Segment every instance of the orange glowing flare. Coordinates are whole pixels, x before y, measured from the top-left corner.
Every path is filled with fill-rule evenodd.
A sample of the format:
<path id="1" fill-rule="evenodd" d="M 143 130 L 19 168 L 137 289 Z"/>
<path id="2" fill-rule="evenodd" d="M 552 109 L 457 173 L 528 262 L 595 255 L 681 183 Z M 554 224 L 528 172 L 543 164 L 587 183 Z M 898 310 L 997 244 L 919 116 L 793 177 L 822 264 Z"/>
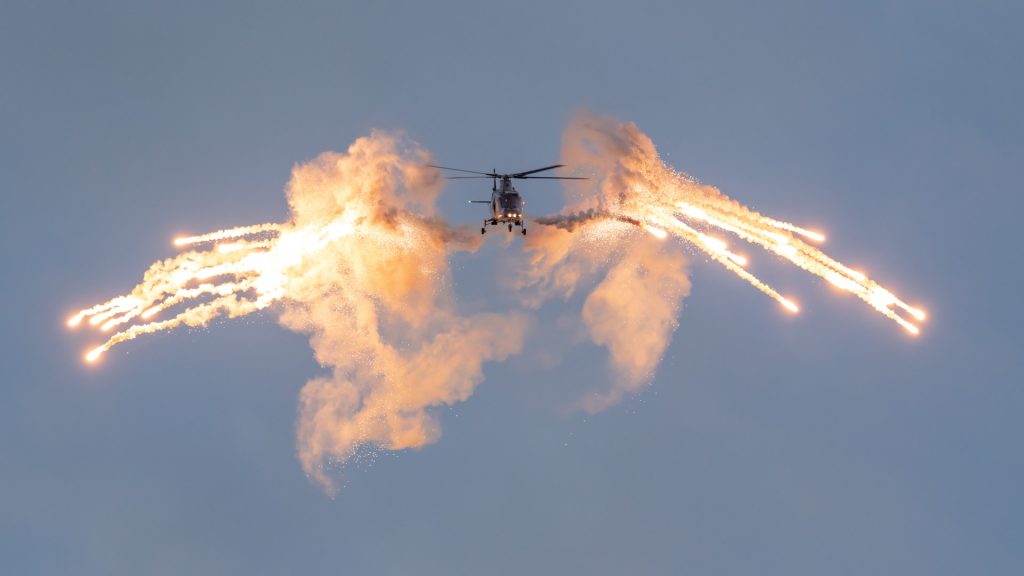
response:
<path id="1" fill-rule="evenodd" d="M 678 202 L 677 205 L 687 217 L 699 220 L 707 220 L 708 216 L 705 211 L 695 206 L 693 206 L 684 202 Z"/>
<path id="2" fill-rule="evenodd" d="M 818 243 L 823 243 L 826 239 L 822 233 L 810 230 L 801 229 L 797 229 L 796 232 Z"/>
<path id="3" fill-rule="evenodd" d="M 916 308 L 910 307 L 906 307 L 907 312 L 914 316 L 918 320 L 923 322 L 926 318 L 926 314 L 923 310 Z"/>
<path id="4" fill-rule="evenodd" d="M 308 273 L 321 251 L 338 249 L 343 253 L 365 249 L 364 245 L 387 237 L 386 251 L 401 250 L 400 241 L 424 242 L 407 233 L 412 219 L 385 233 L 364 217 L 372 208 L 357 195 L 340 211 L 326 211 L 299 222 L 255 224 L 173 239 L 174 246 L 187 248 L 176 257 L 154 264 L 139 285 L 127 294 L 79 312 L 67 320 L 68 327 L 75 328 L 84 321 L 104 331 L 121 328 L 85 357 L 92 362 L 108 349 L 139 336 L 182 326 L 202 326 L 219 317 L 238 317 L 264 309 L 302 289 L 310 289 L 309 281 L 292 282 Z M 708 186 L 700 185 L 653 158 L 642 157 L 643 170 L 628 170 L 618 174 L 624 181 L 598 210 L 592 208 L 573 216 L 571 231 L 581 222 L 589 221 L 636 225 L 661 241 L 670 235 L 686 242 L 793 313 L 799 312 L 799 306 L 746 269 L 748 258 L 730 251 L 728 242 L 715 236 L 722 233 L 761 248 L 861 299 L 871 308 L 916 335 L 920 330 L 904 317 L 924 321 L 926 312 L 910 306 L 864 273 L 845 266 L 811 243 L 825 242 L 825 234 L 760 214 Z M 175 310 L 167 319 L 155 319 L 158 312 Z M 561 225 L 558 218 L 545 218 L 549 225 Z M 308 212 L 321 204 L 302 205 Z"/>
<path id="5" fill-rule="evenodd" d="M 717 238 L 712 237 L 701 234 L 700 238 L 703 243 L 710 248 L 718 252 L 727 252 L 728 248 L 727 244 L 723 241 Z"/>
<path id="6" fill-rule="evenodd" d="M 799 312 L 799 308 L 796 303 L 784 297 L 780 297 L 779 301 L 781 305 L 794 314 Z"/>
<path id="7" fill-rule="evenodd" d="M 142 335 L 170 329 L 183 325 L 200 326 L 219 316 L 238 317 L 266 308 L 287 295 L 285 286 L 290 268 L 299 265 L 332 242 L 354 232 L 353 215 L 347 215 L 342 220 L 319 223 L 284 234 L 281 225 L 265 224 L 224 230 L 202 235 L 177 239 L 176 244 L 183 245 L 215 242 L 228 238 L 238 240 L 225 245 L 229 249 L 209 248 L 185 252 L 174 259 L 155 264 L 132 293 L 82 311 L 68 320 L 68 326 L 74 329 L 83 319 L 105 332 L 126 324 L 131 324 L 111 335 L 106 342 L 85 355 L 89 363 L 114 346 Z M 180 312 L 166 320 L 153 320 L 159 312 L 180 306 Z M 399 243 L 389 245 L 386 250 L 402 249 Z M 276 237 L 268 237 L 269 232 L 277 232 Z"/>
<path id="8" fill-rule="evenodd" d="M 856 291 L 861 288 L 861 285 L 857 282 L 836 272 L 831 272 L 826 275 L 826 280 L 835 286 L 841 289 L 852 292 Z"/>
<path id="9" fill-rule="evenodd" d="M 177 237 L 174 241 L 175 246 L 182 246 L 207 243 L 227 239 L 240 238 L 240 237 L 279 232 L 281 228 L 280 224 L 270 223 L 232 228 L 195 236 L 183 237 Z"/>
<path id="10" fill-rule="evenodd" d="M 748 264 L 748 260 L 743 256 L 729 252 L 727 256 L 729 259 L 738 265 L 744 267 Z"/>
<path id="11" fill-rule="evenodd" d="M 646 225 L 645 228 L 650 234 L 656 238 L 661 239 L 665 239 L 667 236 L 667 232 L 663 229 L 648 225 Z"/>

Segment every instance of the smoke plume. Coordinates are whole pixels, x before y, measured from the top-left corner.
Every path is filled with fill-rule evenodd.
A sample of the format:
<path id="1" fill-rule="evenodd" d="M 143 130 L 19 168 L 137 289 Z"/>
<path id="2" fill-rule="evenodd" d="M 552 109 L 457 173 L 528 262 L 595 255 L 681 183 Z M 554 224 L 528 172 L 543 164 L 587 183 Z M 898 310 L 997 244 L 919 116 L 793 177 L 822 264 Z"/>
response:
<path id="1" fill-rule="evenodd" d="M 521 285 L 525 304 L 535 306 L 550 297 L 570 298 L 579 288 L 589 289 L 580 312 L 583 325 L 591 341 L 607 348 L 612 378 L 608 390 L 583 397 L 581 406 L 589 412 L 601 411 L 651 380 L 675 329 L 682 301 L 690 289 L 682 247 L 644 231 L 644 224 L 630 213 L 629 207 L 636 202 L 636 183 L 644 181 L 649 170 L 662 166 L 652 142 L 634 125 L 583 112 L 576 115 L 563 136 L 562 162 L 593 179 L 569 189 L 569 203 L 560 215 L 535 218 L 544 227 L 526 241 L 529 265 Z"/>
<path id="2" fill-rule="evenodd" d="M 429 408 L 467 399 L 483 378 L 482 363 L 503 360 L 520 350 L 526 330 L 525 316 L 515 313 L 462 316 L 455 307 L 450 289 L 449 252 L 454 249 L 475 249 L 480 240 L 466 230 L 454 229 L 433 216 L 434 204 L 441 182 L 435 169 L 425 168 L 427 154 L 388 135 L 377 133 L 354 143 L 345 154 L 328 153 L 295 169 L 287 190 L 295 227 L 302 228 L 348 218 L 357 229 L 372 232 L 347 237 L 290 273 L 280 320 L 285 327 L 308 334 L 317 359 L 331 374 L 309 381 L 300 392 L 297 440 L 299 458 L 306 472 L 327 487 L 331 482 L 323 470 L 324 461 L 344 462 L 365 444 L 393 450 L 420 447 L 437 439 L 441 430 Z"/>
<path id="3" fill-rule="evenodd" d="M 660 158 L 652 141 L 634 125 L 585 112 L 575 116 L 563 137 L 562 162 L 592 179 L 573 182 L 567 189 L 567 204 L 560 214 L 535 218 L 525 245 L 517 287 L 521 305 L 510 311 L 464 314 L 452 295 L 450 259 L 453 252 L 477 250 L 482 238 L 466 227 L 452 226 L 434 211 L 443 181 L 426 151 L 401 135 L 378 132 L 357 140 L 343 153 L 327 153 L 295 168 L 286 190 L 292 217 L 287 222 L 259 224 L 175 239 L 182 253 L 153 265 L 131 292 L 78 312 L 67 321 L 72 328 L 83 322 L 111 335 L 84 356 L 91 363 L 113 347 L 142 335 L 182 326 L 204 326 L 218 317 L 237 317 L 273 308 L 284 327 L 306 334 L 323 374 L 306 383 L 300 393 L 297 421 L 297 453 L 304 471 L 327 490 L 333 490 L 332 469 L 365 449 L 399 450 L 424 446 L 441 435 L 434 409 L 467 399 L 482 380 L 485 362 L 500 362 L 522 351 L 534 310 L 550 299 L 579 302 L 578 325 L 593 344 L 607 348 L 610 378 L 604 388 L 580 399 L 580 408 L 601 411 L 650 381 L 670 341 L 684 300 L 690 289 L 683 248 L 696 250 L 795 313 L 798 305 L 746 270 L 747 259 L 716 235 L 726 232 L 856 296 L 915 335 L 925 315 L 864 274 L 847 267 L 807 242 L 822 243 L 824 235 L 759 213 L 669 167 Z"/>

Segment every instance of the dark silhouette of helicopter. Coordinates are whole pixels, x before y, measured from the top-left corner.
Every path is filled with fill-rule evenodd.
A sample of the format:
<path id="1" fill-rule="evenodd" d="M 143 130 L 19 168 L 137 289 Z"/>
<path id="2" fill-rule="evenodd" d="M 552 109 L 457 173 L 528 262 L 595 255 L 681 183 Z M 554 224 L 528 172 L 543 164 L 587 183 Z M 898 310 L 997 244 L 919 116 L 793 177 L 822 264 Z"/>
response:
<path id="1" fill-rule="evenodd" d="M 507 222 L 509 232 L 513 231 L 513 226 L 521 226 L 523 236 L 527 232 L 525 224 L 525 201 L 513 185 L 512 179 L 588 179 L 583 177 L 541 176 L 531 176 L 533 174 L 565 166 L 558 164 L 516 173 L 500 174 L 495 171 L 487 173 L 433 165 L 428 166 L 441 169 L 476 174 L 476 176 L 452 176 L 447 178 L 452 179 L 492 178 L 492 196 L 490 201 L 482 200 L 470 200 L 469 203 L 491 204 L 491 217 L 484 220 L 481 234 L 485 234 L 487 225 L 499 225 Z"/>

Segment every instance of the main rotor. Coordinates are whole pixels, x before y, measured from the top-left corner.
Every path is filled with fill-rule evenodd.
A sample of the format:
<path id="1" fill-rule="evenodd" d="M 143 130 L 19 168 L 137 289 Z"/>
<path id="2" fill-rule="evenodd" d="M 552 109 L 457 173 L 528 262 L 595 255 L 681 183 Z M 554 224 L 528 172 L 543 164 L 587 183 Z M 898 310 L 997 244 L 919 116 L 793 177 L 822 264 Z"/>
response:
<path id="1" fill-rule="evenodd" d="M 476 174 L 476 176 L 451 176 L 447 178 L 452 179 L 483 178 L 518 179 L 587 179 L 582 177 L 546 176 L 529 176 L 533 174 L 565 166 L 560 164 L 552 165 L 541 168 L 515 173 L 508 173 L 502 174 L 495 171 L 489 172 L 481 172 L 428 164 L 430 167 L 467 173 Z"/>
<path id="2" fill-rule="evenodd" d="M 532 176 L 534 174 L 565 166 L 560 164 L 552 165 L 536 169 L 514 173 L 497 173 L 495 169 L 490 172 L 481 172 L 428 164 L 427 166 L 446 170 L 474 174 L 474 176 L 449 176 L 448 179 L 490 178 L 494 180 L 492 189 L 496 189 L 497 180 L 508 181 L 514 179 L 576 179 L 580 180 L 588 178 L 582 177 L 548 176 Z"/>

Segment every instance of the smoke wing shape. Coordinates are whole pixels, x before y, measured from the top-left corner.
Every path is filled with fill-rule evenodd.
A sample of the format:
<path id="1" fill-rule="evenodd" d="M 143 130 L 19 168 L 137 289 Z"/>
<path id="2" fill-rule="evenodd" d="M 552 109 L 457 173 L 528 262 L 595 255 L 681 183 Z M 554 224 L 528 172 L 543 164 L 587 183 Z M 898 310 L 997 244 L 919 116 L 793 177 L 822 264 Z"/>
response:
<path id="1" fill-rule="evenodd" d="M 186 325 L 203 326 L 218 317 L 242 316 L 277 304 L 283 326 L 308 334 L 317 360 L 330 373 L 306 383 L 300 395 L 297 449 L 305 472 L 330 491 L 333 486 L 324 464 L 344 461 L 364 446 L 398 449 L 419 447 L 435 440 L 440 432 L 430 408 L 465 400 L 483 379 L 482 363 L 503 360 L 521 349 L 528 321 L 521 313 L 460 315 L 450 294 L 449 252 L 476 249 L 481 240 L 467 229 L 453 228 L 434 215 L 434 203 L 442 182 L 436 171 L 423 166 L 430 160 L 425 151 L 397 136 L 377 132 L 352 144 L 345 154 L 325 153 L 313 161 L 296 167 L 286 191 L 293 218 L 287 223 L 246 226 L 175 240 L 175 245 L 198 247 L 153 265 L 130 293 L 80 312 L 67 321 L 72 328 L 84 321 L 105 331 L 125 327 L 85 356 L 91 362 L 116 345 L 144 334 Z"/>
<path id="2" fill-rule="evenodd" d="M 295 170 L 288 195 L 298 226 L 334 221 L 354 213 L 358 228 L 378 231 L 377 235 L 360 234 L 333 249 L 318 253 L 316 261 L 290 275 L 281 321 L 288 328 L 310 334 L 317 361 L 331 369 L 331 377 L 312 380 L 301 391 L 298 433 L 299 458 L 307 472 L 328 488 L 331 482 L 321 466 L 325 459 L 344 462 L 362 446 L 371 445 L 393 450 L 423 446 L 439 437 L 439 428 L 428 408 L 466 399 L 483 378 L 482 362 L 505 359 L 521 350 L 527 320 L 518 313 L 459 316 L 449 292 L 448 252 L 452 249 L 475 249 L 479 239 L 431 218 L 414 216 L 431 213 L 440 182 L 435 171 L 422 168 L 427 159 L 421 154 L 395 155 L 395 140 L 379 136 L 355 144 L 346 155 L 329 154 Z"/>
<path id="3" fill-rule="evenodd" d="M 610 361 L 615 373 L 612 386 L 608 391 L 583 398 L 583 408 L 590 412 L 600 411 L 619 401 L 625 393 L 634 392 L 651 379 L 677 325 L 677 319 L 683 298 L 689 293 L 690 285 L 684 265 L 684 259 L 678 247 L 656 245 L 647 238 L 631 244 L 619 260 L 612 265 L 603 279 L 586 298 L 582 311 L 582 319 L 593 341 L 608 348 Z"/>
<path id="4" fill-rule="evenodd" d="M 466 227 L 453 227 L 435 214 L 434 204 L 443 182 L 425 151 L 398 135 L 376 132 L 353 143 L 345 153 L 328 153 L 295 168 L 287 189 L 291 220 L 238 227 L 174 240 L 183 253 L 153 264 L 133 291 L 79 312 L 67 320 L 72 328 L 84 323 L 113 335 L 85 355 L 92 362 L 111 348 L 138 336 L 181 326 L 204 326 L 216 318 L 244 316 L 273 306 L 285 327 L 308 334 L 316 358 L 327 373 L 306 383 L 299 396 L 296 450 L 305 472 L 329 491 L 333 488 L 329 467 L 346 461 L 365 447 L 396 450 L 423 446 L 438 439 L 441 429 L 430 409 L 467 399 L 483 378 L 483 363 L 504 360 L 520 352 L 531 320 L 525 311 L 461 315 L 450 292 L 450 253 L 476 250 L 481 238 Z M 811 244 L 825 241 L 820 233 L 760 214 L 662 163 L 653 142 L 634 125 L 583 112 L 574 118 L 563 139 L 563 161 L 594 176 L 593 180 L 570 184 L 568 204 L 562 214 L 537 218 L 525 246 L 528 255 L 518 285 L 526 311 L 552 297 L 567 298 L 587 286 L 580 313 L 582 327 L 593 342 L 608 349 L 612 376 L 611 387 L 582 399 L 581 407 L 591 412 L 603 409 L 651 380 L 675 329 L 683 298 L 690 292 L 683 247 L 690 245 L 795 313 L 798 305 L 746 270 L 747 258 L 733 250 L 717 235 L 726 233 L 765 250 L 853 294 L 915 335 L 925 315 L 867 276 L 836 261 Z"/>
<path id="5" fill-rule="evenodd" d="M 822 242 L 826 239 L 820 233 L 760 214 L 727 197 L 714 187 L 701 184 L 684 174 L 677 172 L 661 161 L 653 144 L 636 126 L 589 113 L 580 113 L 574 118 L 563 140 L 563 162 L 575 166 L 587 166 L 599 177 L 596 194 L 577 194 L 561 216 L 541 218 L 538 222 L 569 231 L 581 230 L 580 238 L 590 240 L 570 251 L 558 242 L 544 242 L 558 236 L 546 235 L 530 245 L 534 251 L 533 283 L 548 283 L 553 276 L 562 292 L 571 292 L 581 266 L 576 255 L 598 250 L 593 246 L 619 243 L 617 228 L 596 229 L 604 221 L 626 222 L 646 230 L 658 240 L 671 235 L 687 242 L 792 312 L 798 311 L 797 304 L 746 270 L 747 258 L 731 250 L 725 241 L 714 235 L 715 231 L 729 233 L 751 244 L 758 246 L 856 296 L 884 316 L 896 322 L 912 334 L 917 334 L 920 328 L 911 320 L 924 321 L 925 312 L 908 304 L 863 273 L 849 268 L 805 241 Z"/>
<path id="6" fill-rule="evenodd" d="M 582 286 L 594 285 L 585 298 L 581 311 L 584 330 L 593 342 L 608 349 L 612 377 L 609 389 L 582 398 L 581 407 L 590 412 L 601 411 L 650 381 L 678 324 L 677 317 L 691 285 L 686 274 L 686 259 L 679 244 L 662 242 L 665 232 L 645 222 L 642 211 L 631 207 L 643 203 L 627 194 L 633 182 L 645 177 L 651 163 L 659 163 L 653 143 L 633 125 L 620 125 L 590 114 L 577 114 L 563 138 L 563 162 L 597 178 L 597 186 L 578 184 L 570 189 L 570 203 L 560 215 L 535 218 L 533 222 L 543 225 L 527 240 L 526 249 L 531 258 L 519 284 L 526 305 L 534 308 L 550 297 L 568 298 Z"/>

